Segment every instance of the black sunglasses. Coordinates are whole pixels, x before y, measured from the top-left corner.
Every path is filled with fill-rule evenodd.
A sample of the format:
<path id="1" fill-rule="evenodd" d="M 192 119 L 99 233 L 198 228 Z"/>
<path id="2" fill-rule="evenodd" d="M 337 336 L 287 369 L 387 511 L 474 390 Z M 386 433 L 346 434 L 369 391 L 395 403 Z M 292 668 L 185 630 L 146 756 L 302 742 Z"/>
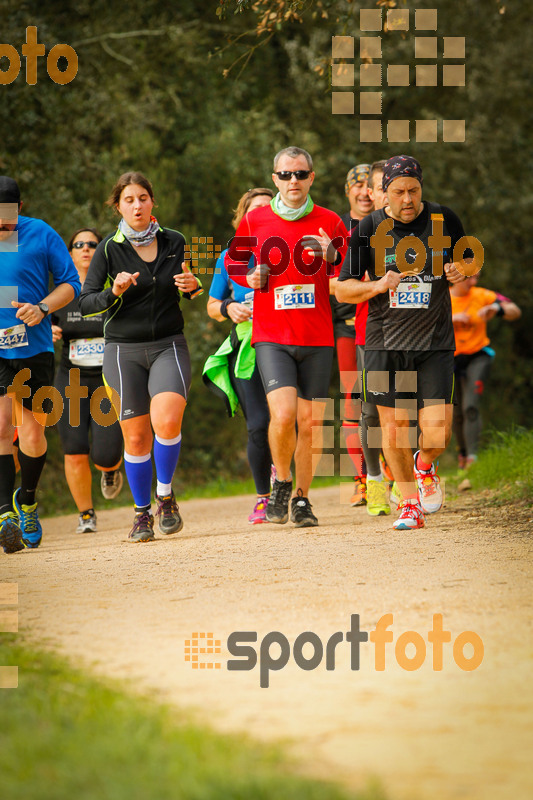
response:
<path id="1" fill-rule="evenodd" d="M 311 170 L 297 170 L 295 171 L 279 171 L 275 173 L 280 180 L 287 181 L 291 180 L 293 174 L 297 180 L 306 180 L 309 176 L 311 174 Z"/>
<path id="2" fill-rule="evenodd" d="M 73 249 L 81 249 L 86 245 L 91 249 L 96 249 L 98 243 L 94 241 L 77 241 L 72 245 Z"/>

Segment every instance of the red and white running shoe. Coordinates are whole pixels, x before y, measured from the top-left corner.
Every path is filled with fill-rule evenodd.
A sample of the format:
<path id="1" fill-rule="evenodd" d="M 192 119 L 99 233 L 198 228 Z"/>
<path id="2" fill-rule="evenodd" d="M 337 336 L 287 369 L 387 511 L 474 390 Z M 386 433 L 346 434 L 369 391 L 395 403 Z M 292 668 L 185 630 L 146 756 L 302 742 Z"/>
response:
<path id="1" fill-rule="evenodd" d="M 414 503 L 407 501 L 402 501 L 398 507 L 400 514 L 399 518 L 393 523 L 393 528 L 397 530 L 410 530 L 424 527 L 425 523 L 423 510 L 418 503 Z"/>
<path id="2" fill-rule="evenodd" d="M 414 454 L 414 474 L 418 489 L 419 502 L 424 512 L 430 514 L 439 511 L 443 503 L 443 494 L 440 485 L 440 479 L 436 472 L 434 464 L 432 464 L 429 471 L 420 470 L 417 466 L 417 459 L 419 451 Z"/>

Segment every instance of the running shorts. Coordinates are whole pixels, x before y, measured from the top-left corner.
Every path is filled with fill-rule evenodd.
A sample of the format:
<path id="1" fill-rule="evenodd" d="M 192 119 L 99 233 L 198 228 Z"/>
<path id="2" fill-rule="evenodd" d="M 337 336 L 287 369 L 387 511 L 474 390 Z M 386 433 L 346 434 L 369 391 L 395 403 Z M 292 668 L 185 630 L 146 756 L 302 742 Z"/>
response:
<path id="1" fill-rule="evenodd" d="M 88 395 L 75 401 L 80 409 L 73 410 L 72 416 L 70 405 L 73 399 L 67 398 L 65 390 L 70 384 L 70 371 L 61 365 L 56 374 L 55 387 L 62 396 L 64 407 L 61 417 L 56 424 L 60 437 L 64 454 L 71 455 L 90 454 L 95 464 L 106 469 L 114 467 L 119 461 L 122 455 L 122 435 L 118 420 L 109 425 L 100 425 L 91 414 L 91 399 L 95 391 L 103 387 L 102 374 L 80 374 L 80 385 L 88 388 Z M 102 397 L 97 407 L 102 415 L 106 415 L 111 412 L 111 403 L 108 397 Z M 79 412 L 79 424 L 75 425 L 71 422 Z M 91 434 L 92 448 L 90 442 L 89 433 Z"/>
<path id="2" fill-rule="evenodd" d="M 293 387 L 297 389 L 299 397 L 308 400 L 327 398 L 329 394 L 329 388 L 334 348 L 327 346 L 308 346 L 288 345 L 266 342 L 260 342 L 255 344 L 256 358 L 266 394 L 276 389 L 284 387 Z"/>
<path id="3" fill-rule="evenodd" d="M 364 401 L 387 407 L 402 406 L 402 401 L 417 401 L 417 408 L 443 403 L 448 404 L 453 403 L 454 387 L 454 354 L 452 350 L 425 351 L 368 350 L 365 346 L 361 396 Z"/>
<path id="4" fill-rule="evenodd" d="M 117 392 L 121 400 L 120 421 L 148 414 L 150 410 L 150 401 L 156 395 L 163 392 L 173 392 L 187 398 L 191 380 L 190 356 L 184 334 L 179 334 L 148 343 L 106 343 L 104 350 L 103 375 L 105 383 Z"/>
<path id="5" fill-rule="evenodd" d="M 5 359 L 0 357 L 0 396 L 5 395 L 12 384 L 19 371 L 27 368 L 31 371 L 29 377 L 22 383 L 24 376 L 20 376 L 15 385 L 20 386 L 23 392 L 25 387 L 29 387 L 30 393 L 28 397 L 17 397 L 25 408 L 32 410 L 33 398 L 36 392 L 43 387 L 52 387 L 54 378 L 54 352 L 43 352 L 30 357 L 17 359 Z M 45 399 L 43 405 L 44 413 L 50 412 L 52 405 L 51 400 Z"/>

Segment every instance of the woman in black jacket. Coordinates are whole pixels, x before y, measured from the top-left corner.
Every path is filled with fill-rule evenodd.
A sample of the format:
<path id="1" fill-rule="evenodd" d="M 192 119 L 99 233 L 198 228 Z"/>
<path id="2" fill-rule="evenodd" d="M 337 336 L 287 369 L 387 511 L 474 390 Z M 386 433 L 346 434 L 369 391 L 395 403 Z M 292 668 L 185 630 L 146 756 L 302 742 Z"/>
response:
<path id="1" fill-rule="evenodd" d="M 201 284 L 184 262 L 185 239 L 181 233 L 161 227 L 151 212 L 155 203 L 151 184 L 140 172 L 127 172 L 119 178 L 107 202 L 122 216 L 117 231 L 99 244 L 92 261 L 79 300 L 82 315 L 88 316 L 106 311 L 103 375 L 117 409 L 125 445 L 124 459 L 126 473 L 135 503 L 135 521 L 128 540 L 135 542 L 154 540 L 151 509 L 152 445 L 155 432 L 154 457 L 157 479 L 156 497 L 160 531 L 164 534 L 177 533 L 183 525 L 171 486 L 181 444 L 181 425 L 190 383 L 190 358 L 183 332 L 184 321 L 180 308 L 180 295 L 190 298 L 202 292 Z"/>

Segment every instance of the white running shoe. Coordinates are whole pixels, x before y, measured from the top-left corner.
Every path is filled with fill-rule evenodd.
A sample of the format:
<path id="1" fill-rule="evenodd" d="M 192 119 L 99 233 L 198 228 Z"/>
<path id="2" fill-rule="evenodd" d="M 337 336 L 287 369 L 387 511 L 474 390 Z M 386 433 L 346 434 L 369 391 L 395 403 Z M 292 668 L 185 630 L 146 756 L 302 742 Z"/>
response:
<path id="1" fill-rule="evenodd" d="M 419 502 L 424 512 L 430 514 L 439 511 L 443 503 L 443 497 L 442 490 L 440 486 L 440 479 L 436 472 L 434 463 L 429 471 L 423 471 L 417 468 L 417 457 L 420 451 L 417 451 L 414 456 L 414 473 L 418 489 Z"/>
<path id="2" fill-rule="evenodd" d="M 403 500 L 398 507 L 400 514 L 399 518 L 393 523 L 393 528 L 397 530 L 411 530 L 424 527 L 425 523 L 422 509 L 418 503 L 411 503 Z"/>
<path id="3" fill-rule="evenodd" d="M 93 513 L 88 512 L 80 513 L 78 520 L 78 525 L 76 529 L 76 533 L 82 533 L 97 532 L 97 523 L 96 516 L 93 510 Z"/>

